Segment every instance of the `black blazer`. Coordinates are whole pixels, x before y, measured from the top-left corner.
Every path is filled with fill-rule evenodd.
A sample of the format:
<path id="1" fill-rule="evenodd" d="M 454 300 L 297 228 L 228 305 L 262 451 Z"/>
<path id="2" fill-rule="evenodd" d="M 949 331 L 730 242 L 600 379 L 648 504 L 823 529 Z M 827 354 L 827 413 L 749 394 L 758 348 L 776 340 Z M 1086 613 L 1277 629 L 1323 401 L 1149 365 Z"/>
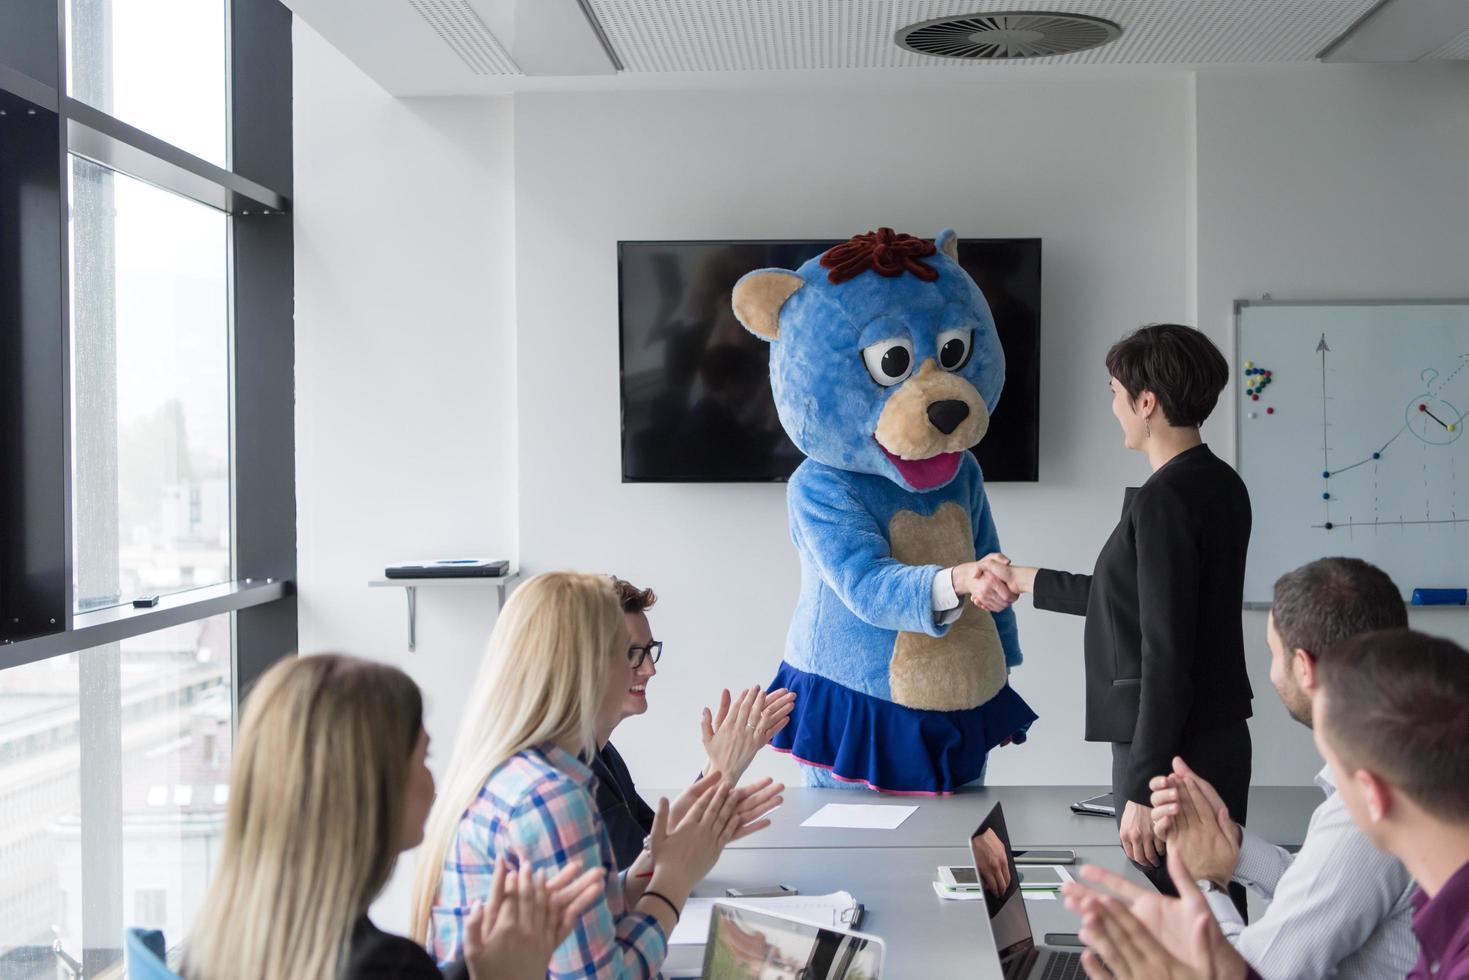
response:
<path id="1" fill-rule="evenodd" d="M 651 831 L 655 814 L 653 810 L 638 794 L 629 771 L 621 756 L 609 742 L 594 757 L 591 768 L 597 779 L 595 800 L 612 845 L 617 868 L 620 872 L 631 865 L 643 849 L 644 839 Z"/>
<path id="2" fill-rule="evenodd" d="M 421 946 L 407 938 L 386 933 L 376 927 L 364 914 L 354 923 L 343 980 L 467 980 L 468 974 L 463 960 L 457 961 L 441 973 L 430 954 Z"/>
<path id="3" fill-rule="evenodd" d="M 1121 520 L 1104 546 L 1090 577 L 1044 569 L 1037 572 L 1033 596 L 1035 608 L 1085 615 L 1086 740 L 1133 743 L 1126 785 L 1113 788 L 1139 804 L 1149 805 L 1148 779 L 1169 771 L 1185 735 L 1249 718 L 1252 695 L 1245 664 L 1241 610 L 1251 511 L 1246 486 L 1233 469 L 1202 445 L 1176 455 L 1142 485 L 1126 491 Z"/>

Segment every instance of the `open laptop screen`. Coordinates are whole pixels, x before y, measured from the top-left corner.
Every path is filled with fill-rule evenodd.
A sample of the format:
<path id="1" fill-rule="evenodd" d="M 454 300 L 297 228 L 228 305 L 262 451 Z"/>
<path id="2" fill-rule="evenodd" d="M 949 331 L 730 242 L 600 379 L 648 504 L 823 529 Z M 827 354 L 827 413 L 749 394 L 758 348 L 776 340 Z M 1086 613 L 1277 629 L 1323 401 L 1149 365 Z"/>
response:
<path id="1" fill-rule="evenodd" d="M 708 980 L 877 980 L 881 972 L 883 956 L 882 942 L 874 937 L 828 929 L 798 920 L 718 903 L 712 909 L 702 977 Z"/>
<path id="2" fill-rule="evenodd" d="M 1006 827 L 1001 804 L 997 803 L 979 826 L 972 837 L 970 845 L 977 868 L 981 863 L 980 848 L 985 846 L 981 839 L 986 831 L 993 830 L 1003 846 L 1009 865 L 1010 885 L 1004 893 L 997 895 L 985 889 L 985 897 L 997 950 L 1002 961 L 1009 959 L 1034 947 L 1033 935 L 1020 885 L 1020 878 L 1011 853 L 1011 843 Z"/>

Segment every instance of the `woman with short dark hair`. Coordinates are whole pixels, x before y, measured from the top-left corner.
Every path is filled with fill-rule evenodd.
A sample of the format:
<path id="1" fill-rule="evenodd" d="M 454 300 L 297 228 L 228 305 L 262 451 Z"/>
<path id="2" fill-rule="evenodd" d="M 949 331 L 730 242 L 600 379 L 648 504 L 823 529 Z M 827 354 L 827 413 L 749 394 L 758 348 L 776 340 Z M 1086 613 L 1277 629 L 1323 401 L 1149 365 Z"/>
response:
<path id="1" fill-rule="evenodd" d="M 1216 787 L 1236 821 L 1245 822 L 1252 748 L 1247 724 L 1252 696 L 1244 659 L 1241 608 L 1252 509 L 1243 480 L 1204 444 L 1198 429 L 1212 411 L 1228 378 L 1228 367 L 1217 347 L 1201 332 L 1181 325 L 1159 324 L 1141 328 L 1115 344 L 1106 355 L 1112 406 L 1128 449 L 1146 453 L 1154 473 L 1141 487 L 1126 490 L 1121 520 L 1103 548 L 1090 576 L 1013 565 L 1000 554 L 984 559 L 988 569 L 1014 596 L 1032 592 L 1036 608 L 1085 616 L 1086 739 L 1113 744 L 1112 786 L 1123 846 L 1129 857 L 1151 871 L 1156 884 L 1172 893 L 1150 817 L 1150 777 L 1171 772 L 1173 756 L 1180 756 Z"/>

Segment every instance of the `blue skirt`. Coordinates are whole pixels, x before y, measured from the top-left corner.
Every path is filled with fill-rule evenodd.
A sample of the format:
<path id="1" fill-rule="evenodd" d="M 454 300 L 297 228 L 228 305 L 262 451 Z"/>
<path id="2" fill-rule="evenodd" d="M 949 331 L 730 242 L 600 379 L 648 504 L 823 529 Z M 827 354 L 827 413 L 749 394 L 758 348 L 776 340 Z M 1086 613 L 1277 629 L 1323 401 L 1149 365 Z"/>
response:
<path id="1" fill-rule="evenodd" d="M 991 700 L 977 707 L 958 711 L 934 711 L 910 708 L 851 690 L 831 680 L 796 669 L 783 661 L 769 689 L 786 688 L 798 695 L 790 723 L 772 739 L 772 747 L 803 764 L 830 771 L 835 778 L 887 793 L 919 795 L 947 795 L 982 776 L 988 751 L 1006 741 L 1023 742 L 1036 714 L 1007 683 Z"/>

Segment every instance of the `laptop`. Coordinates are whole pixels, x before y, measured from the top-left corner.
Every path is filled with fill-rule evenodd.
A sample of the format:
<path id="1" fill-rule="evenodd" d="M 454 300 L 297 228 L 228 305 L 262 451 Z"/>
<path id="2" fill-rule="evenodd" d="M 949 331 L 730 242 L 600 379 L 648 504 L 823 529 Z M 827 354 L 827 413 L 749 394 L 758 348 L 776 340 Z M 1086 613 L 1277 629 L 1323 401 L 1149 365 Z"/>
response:
<path id="1" fill-rule="evenodd" d="M 1017 869 L 1012 856 L 1009 860 L 1010 884 L 1004 895 L 995 895 L 986 889 L 985 896 L 989 922 L 1004 980 L 1072 980 L 1084 977 L 1079 950 L 1036 945 Z M 1011 855 L 1011 843 L 1005 823 L 1001 804 L 997 803 L 976 830 L 970 841 L 971 850 L 979 867 L 979 839 L 987 830 L 994 830 L 1007 855 Z"/>
<path id="2" fill-rule="evenodd" d="M 881 974 L 885 953 L 883 941 L 875 936 L 821 927 L 811 922 L 722 903 L 713 905 L 701 976 L 707 980 L 746 980 L 755 976 L 763 980 L 876 980 Z"/>

